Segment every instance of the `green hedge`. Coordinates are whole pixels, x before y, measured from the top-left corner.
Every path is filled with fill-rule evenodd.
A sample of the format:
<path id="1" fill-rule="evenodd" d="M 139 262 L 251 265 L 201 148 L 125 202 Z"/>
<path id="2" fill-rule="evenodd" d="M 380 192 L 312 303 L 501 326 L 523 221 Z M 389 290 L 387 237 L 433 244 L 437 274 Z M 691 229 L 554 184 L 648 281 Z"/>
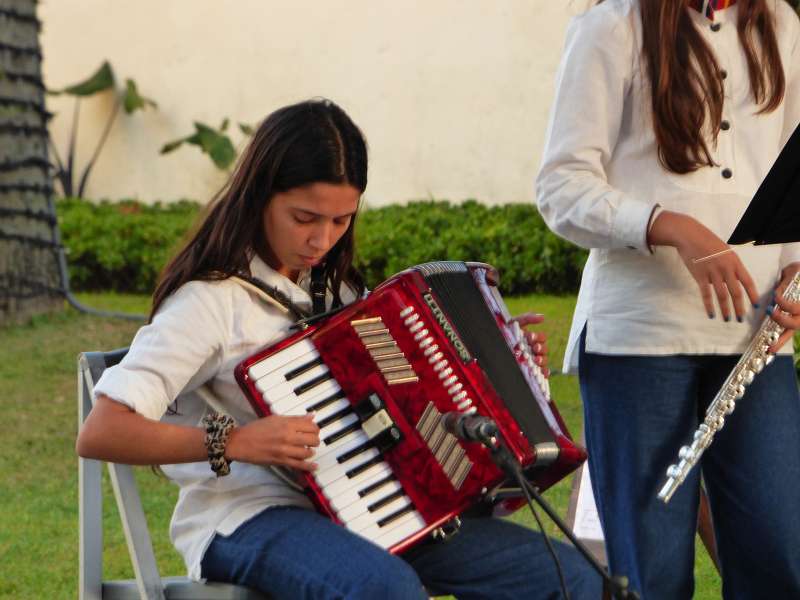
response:
<path id="1" fill-rule="evenodd" d="M 528 292 L 555 293 L 573 292 L 577 290 L 581 271 L 586 258 L 586 252 L 558 238 L 548 230 L 541 217 L 531 204 L 511 204 L 490 207 L 472 200 L 456 205 L 441 201 L 413 202 L 407 205 L 392 205 L 362 212 L 357 231 L 358 266 L 372 286 L 408 266 L 432 260 L 469 260 L 487 262 L 500 270 L 501 288 L 505 294 L 518 294 Z"/>
<path id="2" fill-rule="evenodd" d="M 501 274 L 501 288 L 506 295 L 529 292 L 563 293 L 576 291 L 586 253 L 553 235 L 546 227 L 535 208 L 529 204 L 486 206 L 475 201 L 453 204 L 442 201 L 424 201 L 365 210 L 361 213 L 357 227 L 358 265 L 371 287 L 409 266 L 431 260 L 479 260 L 496 266 Z M 100 289 L 147 293 L 153 289 L 158 273 L 197 217 L 200 205 L 188 201 L 150 205 L 128 200 L 117 203 L 64 199 L 57 204 L 63 242 L 67 250 L 72 288 L 82 290 Z"/>
<path id="3" fill-rule="evenodd" d="M 123 292 L 152 293 L 160 271 L 180 243 L 183 235 L 192 226 L 200 207 L 191 201 L 180 201 L 173 203 L 147 205 L 134 200 L 94 203 L 79 199 L 70 198 L 57 201 L 57 211 L 62 238 L 67 254 L 71 287 L 77 290 L 113 290 Z"/>

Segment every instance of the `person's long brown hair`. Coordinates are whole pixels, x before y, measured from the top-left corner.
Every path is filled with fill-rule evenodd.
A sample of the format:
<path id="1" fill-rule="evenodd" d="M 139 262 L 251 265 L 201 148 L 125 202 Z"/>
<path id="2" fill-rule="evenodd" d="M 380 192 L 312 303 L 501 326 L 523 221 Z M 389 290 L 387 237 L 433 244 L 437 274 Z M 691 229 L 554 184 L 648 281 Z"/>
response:
<path id="1" fill-rule="evenodd" d="M 367 149 L 363 134 L 341 108 L 327 100 L 311 100 L 282 108 L 269 115 L 260 125 L 236 165 L 233 174 L 207 207 L 203 220 L 188 242 L 164 269 L 153 296 L 151 319 L 166 298 L 189 280 L 219 280 L 238 274 L 250 275 L 249 264 L 254 252 L 264 257 L 269 240 L 265 239 L 262 217 L 263 210 L 274 194 L 319 182 L 351 185 L 363 193 L 367 184 Z M 340 302 L 339 291 L 343 283 L 351 287 L 358 296 L 364 291 L 363 279 L 353 266 L 355 217 L 344 234 L 327 254 L 324 265 L 325 279 L 336 303 Z"/>
<path id="2" fill-rule="evenodd" d="M 650 86 L 653 122 L 660 163 L 671 172 L 683 174 L 714 164 L 707 137 L 709 130 L 715 142 L 720 130 L 724 100 L 723 73 L 710 48 L 694 25 L 688 10 L 690 0 L 639 0 L 643 35 L 642 52 Z M 785 76 L 775 34 L 774 16 L 764 0 L 738 0 L 738 36 L 747 61 L 751 92 L 758 107 L 758 114 L 774 111 L 782 102 L 785 91 Z"/>

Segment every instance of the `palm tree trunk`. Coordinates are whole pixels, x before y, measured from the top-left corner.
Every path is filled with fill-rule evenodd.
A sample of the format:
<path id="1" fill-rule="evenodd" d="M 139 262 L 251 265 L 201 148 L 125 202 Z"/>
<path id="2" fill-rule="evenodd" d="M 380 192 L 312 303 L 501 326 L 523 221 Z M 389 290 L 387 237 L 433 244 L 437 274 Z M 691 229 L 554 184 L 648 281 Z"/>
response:
<path id="1" fill-rule="evenodd" d="M 41 53 L 35 0 L 0 0 L 0 324 L 24 320 L 34 314 L 63 307 L 62 285 L 59 264 L 59 236 L 55 213 L 47 145 L 47 114 L 44 101 L 44 87 L 41 77 Z"/>

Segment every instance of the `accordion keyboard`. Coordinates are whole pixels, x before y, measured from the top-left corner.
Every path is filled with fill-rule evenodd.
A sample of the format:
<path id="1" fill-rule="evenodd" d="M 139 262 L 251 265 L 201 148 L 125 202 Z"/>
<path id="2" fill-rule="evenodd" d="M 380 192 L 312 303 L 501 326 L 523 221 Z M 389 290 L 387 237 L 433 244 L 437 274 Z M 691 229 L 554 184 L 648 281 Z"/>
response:
<path id="1" fill-rule="evenodd" d="M 378 451 L 361 428 L 361 422 L 353 410 L 351 403 L 324 363 L 312 342 L 306 339 L 251 365 L 248 374 L 272 413 L 285 416 L 315 413 L 314 421 L 320 428 L 320 443 L 312 459 L 319 466 L 312 475 L 340 522 L 350 530 L 387 549 L 424 528 L 426 524 Z"/>

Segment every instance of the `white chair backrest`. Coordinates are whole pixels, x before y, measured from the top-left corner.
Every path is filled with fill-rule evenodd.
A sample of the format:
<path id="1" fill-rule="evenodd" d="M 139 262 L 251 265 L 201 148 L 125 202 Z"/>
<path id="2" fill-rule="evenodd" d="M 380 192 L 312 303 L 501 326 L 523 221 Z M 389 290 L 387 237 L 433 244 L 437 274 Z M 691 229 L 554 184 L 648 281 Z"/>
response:
<path id="1" fill-rule="evenodd" d="M 135 580 L 103 581 L 102 570 L 103 539 L 102 528 L 102 461 L 79 458 L 79 600 L 190 600 L 269 600 L 264 595 L 244 587 L 218 583 L 202 583 L 191 581 L 184 577 L 162 578 L 159 573 L 145 516 L 131 466 L 114 463 L 107 463 L 113 489 L 135 575 Z M 86 352 L 78 356 L 78 402 L 79 430 L 92 408 L 94 384 L 106 368 L 120 361 L 128 349 L 123 349 L 111 352 Z"/>

